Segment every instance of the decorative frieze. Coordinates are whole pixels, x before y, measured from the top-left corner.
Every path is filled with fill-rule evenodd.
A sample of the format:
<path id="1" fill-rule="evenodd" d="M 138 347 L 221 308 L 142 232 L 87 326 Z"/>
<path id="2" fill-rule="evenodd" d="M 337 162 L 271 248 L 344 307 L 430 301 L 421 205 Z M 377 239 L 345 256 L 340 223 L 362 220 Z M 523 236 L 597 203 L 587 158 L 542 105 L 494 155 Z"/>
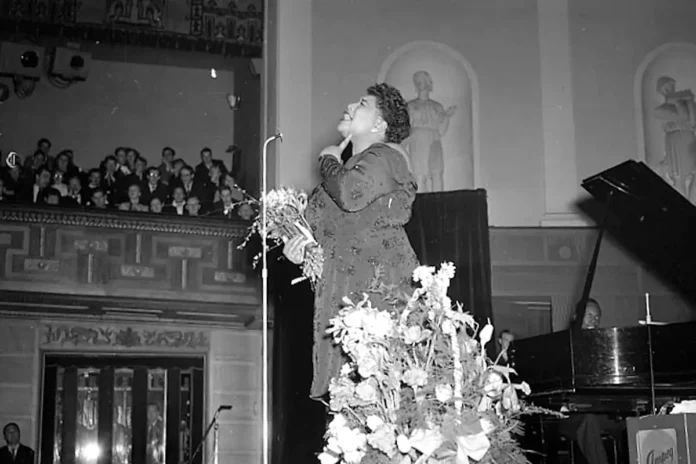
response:
<path id="1" fill-rule="evenodd" d="M 70 347 L 93 348 L 158 349 L 202 350 L 207 350 L 210 345 L 208 332 L 203 330 L 168 330 L 155 328 L 88 324 L 46 324 L 42 325 L 41 343 L 43 348 L 66 348 Z"/>

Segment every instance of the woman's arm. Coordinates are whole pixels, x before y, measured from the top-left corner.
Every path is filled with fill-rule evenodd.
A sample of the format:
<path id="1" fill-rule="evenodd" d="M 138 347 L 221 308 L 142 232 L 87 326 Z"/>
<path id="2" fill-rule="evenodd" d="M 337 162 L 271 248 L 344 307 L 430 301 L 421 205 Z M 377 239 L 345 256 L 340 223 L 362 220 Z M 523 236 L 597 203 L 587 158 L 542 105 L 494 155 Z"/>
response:
<path id="1" fill-rule="evenodd" d="M 339 207 L 348 212 L 355 212 L 363 209 L 372 203 L 375 199 L 392 191 L 396 185 L 393 175 L 395 163 L 404 163 L 402 155 L 389 148 L 382 150 L 375 150 L 371 149 L 360 155 L 360 159 L 355 166 L 347 170 L 334 156 L 323 156 L 320 160 L 320 167 L 324 188 Z"/>

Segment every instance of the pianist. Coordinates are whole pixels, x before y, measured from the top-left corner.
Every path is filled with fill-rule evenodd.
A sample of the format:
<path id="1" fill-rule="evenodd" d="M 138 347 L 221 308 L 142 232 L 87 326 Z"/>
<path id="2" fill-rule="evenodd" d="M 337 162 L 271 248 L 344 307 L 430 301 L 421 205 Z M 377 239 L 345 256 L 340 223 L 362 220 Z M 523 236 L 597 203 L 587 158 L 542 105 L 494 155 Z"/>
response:
<path id="1" fill-rule="evenodd" d="M 506 329 L 501 331 L 498 337 L 498 347 L 499 353 L 498 357 L 497 364 L 504 365 L 509 365 L 510 361 L 509 357 L 510 357 L 509 349 L 514 341 L 515 337 L 513 333 L 510 330 Z"/>
<path id="2" fill-rule="evenodd" d="M 585 413 L 571 413 L 569 418 L 560 422 L 559 429 L 560 434 L 575 442 L 589 464 L 609 464 L 607 454 L 602 441 L 602 433 L 603 425 L 608 419 L 600 415 Z M 583 330 L 590 330 L 599 328 L 602 314 L 601 307 L 596 300 L 589 298 L 583 313 L 580 308 L 576 308 L 571 326 Z M 580 313 L 583 317 L 577 317 Z"/>
<path id="3" fill-rule="evenodd" d="M 579 321 L 580 323 L 580 329 L 594 329 L 599 328 L 602 314 L 601 308 L 598 302 L 592 298 L 588 298 L 585 307 L 582 318 L 578 318 L 578 314 L 581 312 L 578 307 L 573 314 L 573 318 L 571 324 L 571 328 L 576 327 Z"/>

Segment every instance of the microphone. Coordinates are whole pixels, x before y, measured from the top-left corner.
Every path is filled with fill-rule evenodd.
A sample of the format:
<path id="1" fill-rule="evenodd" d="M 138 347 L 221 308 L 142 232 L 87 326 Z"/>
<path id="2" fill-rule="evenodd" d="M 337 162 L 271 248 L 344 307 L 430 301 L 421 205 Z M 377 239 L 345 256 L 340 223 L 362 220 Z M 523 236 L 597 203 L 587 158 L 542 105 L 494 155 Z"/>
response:
<path id="1" fill-rule="evenodd" d="M 6 164 L 9 168 L 14 169 L 17 165 L 18 160 L 18 156 L 16 152 L 12 151 L 7 155 L 6 160 Z"/>
<path id="2" fill-rule="evenodd" d="M 223 410 L 230 410 L 232 409 L 232 405 L 223 405 L 219 406 L 218 410 L 222 411 Z"/>

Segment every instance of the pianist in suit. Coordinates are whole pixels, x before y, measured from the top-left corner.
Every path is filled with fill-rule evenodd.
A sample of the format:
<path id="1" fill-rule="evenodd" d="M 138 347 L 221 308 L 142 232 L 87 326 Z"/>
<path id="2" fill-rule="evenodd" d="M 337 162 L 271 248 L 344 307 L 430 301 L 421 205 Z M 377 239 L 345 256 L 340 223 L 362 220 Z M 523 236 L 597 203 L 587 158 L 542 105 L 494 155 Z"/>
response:
<path id="1" fill-rule="evenodd" d="M 581 413 L 571 414 L 569 418 L 560 422 L 559 427 L 559 432 L 570 440 L 575 441 L 588 463 L 593 464 L 609 464 L 607 454 L 602 441 L 602 435 L 603 423 L 607 421 L 606 417 L 595 414 Z M 571 329 L 590 330 L 600 328 L 602 309 L 596 300 L 589 298 L 586 303 L 582 318 L 578 316 L 581 312 L 577 307 L 571 325 Z"/>

